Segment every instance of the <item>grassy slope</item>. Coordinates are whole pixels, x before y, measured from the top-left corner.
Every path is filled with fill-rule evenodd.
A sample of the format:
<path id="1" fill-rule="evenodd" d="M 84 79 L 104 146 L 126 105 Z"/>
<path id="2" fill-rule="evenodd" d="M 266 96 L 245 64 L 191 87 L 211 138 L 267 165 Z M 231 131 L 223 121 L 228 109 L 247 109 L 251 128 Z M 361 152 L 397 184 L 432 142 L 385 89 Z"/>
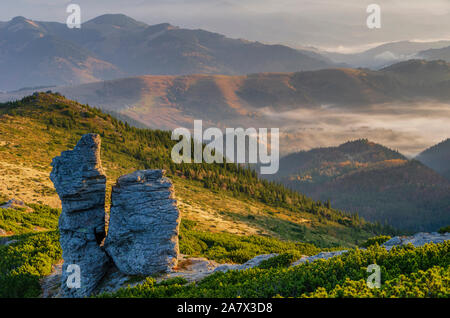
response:
<path id="1" fill-rule="evenodd" d="M 18 180 L 6 185 L 10 190 L 8 197 L 19 196 L 21 192 L 32 192 L 27 197 L 33 202 L 53 203 L 57 197 L 50 184 L 42 196 L 43 181 L 50 171 L 50 161 L 62 151 L 73 148 L 81 135 L 90 132 L 99 132 L 102 136 L 102 161 L 107 174 L 109 188 L 118 176 L 138 169 L 153 168 L 166 168 L 173 179 L 183 218 L 199 221 L 201 230 L 242 234 L 264 234 L 286 239 L 304 240 L 325 246 L 347 245 L 352 246 L 374 234 L 366 230 L 369 226 L 360 220 L 345 216 L 341 212 L 327 209 L 306 198 L 300 197 L 298 202 L 290 203 L 294 198 L 284 197 L 273 188 L 244 173 L 237 177 L 231 168 L 216 168 L 208 164 L 199 170 L 191 167 L 173 167 L 168 156 L 171 148 L 170 134 L 158 131 L 147 131 L 147 135 L 143 136 L 136 133 L 143 130 L 131 129 L 99 111 L 87 107 L 53 94 L 41 94 L 37 97 L 29 98 L 19 103 L 0 105 L 0 144 L 1 162 L 23 168 L 29 168 L 42 173 L 39 179 L 34 179 L 26 174 L 22 180 L 18 175 Z M 243 188 L 247 192 L 253 191 L 254 195 L 241 194 Z M 241 188 L 229 189 L 232 184 L 236 184 Z M 2 181 L 8 183 L 10 179 Z"/>

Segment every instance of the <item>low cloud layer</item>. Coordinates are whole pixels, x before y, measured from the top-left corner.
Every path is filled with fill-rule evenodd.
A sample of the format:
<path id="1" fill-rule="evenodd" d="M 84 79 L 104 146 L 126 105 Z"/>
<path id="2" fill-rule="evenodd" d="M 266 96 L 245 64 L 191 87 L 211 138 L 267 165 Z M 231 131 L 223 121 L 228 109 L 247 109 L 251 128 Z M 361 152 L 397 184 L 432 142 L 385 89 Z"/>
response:
<path id="1" fill-rule="evenodd" d="M 275 125 L 281 125 L 282 149 L 283 153 L 321 147 L 335 146 L 347 141 L 361 138 L 365 138 L 397 150 L 409 157 L 413 157 L 425 149 L 445 139 L 450 138 L 450 127 L 448 123 L 450 116 L 450 104 L 432 103 L 406 104 L 394 104 L 375 105 L 369 108 L 362 110 L 323 107 L 319 109 L 303 109 L 282 113 L 273 113 L 265 110 L 266 117 Z"/>

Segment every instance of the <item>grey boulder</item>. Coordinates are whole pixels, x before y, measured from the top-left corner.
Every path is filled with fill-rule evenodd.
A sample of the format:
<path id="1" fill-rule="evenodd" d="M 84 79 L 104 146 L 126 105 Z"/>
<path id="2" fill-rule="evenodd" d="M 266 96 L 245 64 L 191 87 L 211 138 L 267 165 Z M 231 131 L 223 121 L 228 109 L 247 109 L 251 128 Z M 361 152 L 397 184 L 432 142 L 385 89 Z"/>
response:
<path id="1" fill-rule="evenodd" d="M 106 254 L 99 245 L 105 236 L 105 211 L 104 206 L 105 200 L 106 178 L 101 165 L 100 154 L 101 139 L 97 134 L 88 134 L 83 136 L 73 150 L 62 152 L 61 156 L 53 159 L 52 164 L 53 168 L 50 177 L 62 202 L 62 212 L 59 219 L 60 241 L 63 252 L 64 265 L 63 265 L 61 286 L 64 297 L 84 297 L 90 295 L 104 275 L 110 261 Z M 80 270 L 80 277 L 81 283 L 78 288 L 67 284 L 69 278 L 71 281 L 75 273 L 66 271 L 70 265 L 76 265 Z"/>
<path id="2" fill-rule="evenodd" d="M 174 198 L 173 187 L 171 181 L 165 177 L 163 170 L 141 170 L 127 175 L 121 176 L 113 187 L 111 198 L 111 208 L 108 235 L 105 241 L 105 248 L 117 267 L 122 273 L 130 275 L 151 275 L 157 273 L 168 272 L 177 265 L 178 251 L 178 233 L 180 218 L 180 214 Z"/>

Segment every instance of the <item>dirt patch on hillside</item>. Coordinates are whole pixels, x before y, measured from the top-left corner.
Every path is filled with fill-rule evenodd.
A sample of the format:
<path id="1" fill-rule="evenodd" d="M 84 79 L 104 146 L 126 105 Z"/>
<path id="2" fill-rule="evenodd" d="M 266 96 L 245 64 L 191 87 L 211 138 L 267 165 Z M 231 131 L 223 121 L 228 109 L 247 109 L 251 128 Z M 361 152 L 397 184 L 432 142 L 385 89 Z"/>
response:
<path id="1" fill-rule="evenodd" d="M 57 194 L 54 189 L 53 184 L 49 178 L 49 172 L 44 172 L 44 171 L 16 164 L 0 161 L 0 193 L 9 198 L 16 198 L 28 203 L 44 204 L 56 208 L 61 208 L 61 203 Z"/>

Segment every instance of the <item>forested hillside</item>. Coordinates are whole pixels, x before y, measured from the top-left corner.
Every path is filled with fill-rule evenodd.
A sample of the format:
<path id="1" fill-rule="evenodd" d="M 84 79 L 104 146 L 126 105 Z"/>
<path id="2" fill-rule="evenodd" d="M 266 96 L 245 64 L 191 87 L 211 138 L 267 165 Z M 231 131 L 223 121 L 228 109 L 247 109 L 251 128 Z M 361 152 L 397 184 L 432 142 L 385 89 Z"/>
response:
<path id="1" fill-rule="evenodd" d="M 437 172 L 443 176 L 450 180 L 450 139 L 447 139 L 438 144 L 431 147 L 427 149 L 418 155 L 416 159 Z"/>
<path id="2" fill-rule="evenodd" d="M 399 228 L 415 231 L 434 231 L 450 222 L 450 182 L 429 168 L 415 160 L 410 161 L 398 152 L 366 140 L 357 140 L 335 147 L 314 149 L 310 151 L 292 154 L 280 159 L 280 172 L 272 178 L 281 182 L 291 188 L 323 201 L 330 201 L 331 206 L 351 211 L 357 211 L 368 220 L 391 224 Z"/>
<path id="3" fill-rule="evenodd" d="M 0 108 L 0 145 L 3 181 L 8 186 L 0 188 L 3 195 L 9 198 L 15 196 L 31 203 L 46 203 L 58 208 L 57 196 L 48 178 L 51 160 L 62 151 L 72 148 L 82 135 L 89 132 L 99 133 L 102 138 L 102 158 L 108 179 L 108 189 L 118 176 L 137 169 L 164 168 L 173 180 L 182 212 L 189 218 L 200 222 L 204 228 L 214 231 L 227 230 L 235 226 L 234 233 L 258 233 L 292 239 L 302 239 L 340 244 L 347 242 L 352 244 L 382 230 L 381 226 L 365 222 L 355 214 L 350 214 L 326 207 L 324 203 L 315 201 L 299 193 L 288 190 L 281 185 L 259 179 L 255 172 L 232 164 L 174 164 L 170 158 L 170 151 L 175 142 L 170 139 L 170 132 L 134 128 L 98 110 L 66 99 L 60 95 L 40 93 L 17 102 L 2 104 Z M 231 226 L 223 228 L 219 225 L 223 223 Z"/>

